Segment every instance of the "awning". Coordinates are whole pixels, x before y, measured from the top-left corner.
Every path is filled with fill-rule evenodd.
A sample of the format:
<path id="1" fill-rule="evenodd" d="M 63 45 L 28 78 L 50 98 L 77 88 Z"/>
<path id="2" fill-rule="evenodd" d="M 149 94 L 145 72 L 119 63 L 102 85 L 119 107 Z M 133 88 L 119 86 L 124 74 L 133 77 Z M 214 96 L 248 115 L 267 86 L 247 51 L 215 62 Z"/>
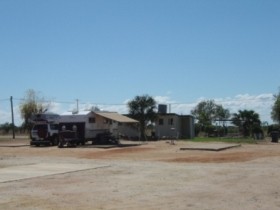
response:
<path id="1" fill-rule="evenodd" d="M 133 119 L 117 113 L 118 112 L 94 112 L 98 115 L 106 118 L 109 119 L 122 123 L 138 123 L 138 121 Z"/>

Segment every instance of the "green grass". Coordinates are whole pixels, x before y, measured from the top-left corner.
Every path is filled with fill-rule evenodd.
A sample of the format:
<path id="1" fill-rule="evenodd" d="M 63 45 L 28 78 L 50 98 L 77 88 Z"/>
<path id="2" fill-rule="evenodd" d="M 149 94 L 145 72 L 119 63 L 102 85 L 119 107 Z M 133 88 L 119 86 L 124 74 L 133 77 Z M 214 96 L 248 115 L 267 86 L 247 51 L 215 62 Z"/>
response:
<path id="1" fill-rule="evenodd" d="M 197 137 L 195 138 L 190 140 L 190 141 L 197 142 L 217 142 L 234 143 L 242 143 L 255 144 L 256 142 L 257 141 L 251 138 L 229 138 L 219 137 L 221 138 L 217 137 Z"/>

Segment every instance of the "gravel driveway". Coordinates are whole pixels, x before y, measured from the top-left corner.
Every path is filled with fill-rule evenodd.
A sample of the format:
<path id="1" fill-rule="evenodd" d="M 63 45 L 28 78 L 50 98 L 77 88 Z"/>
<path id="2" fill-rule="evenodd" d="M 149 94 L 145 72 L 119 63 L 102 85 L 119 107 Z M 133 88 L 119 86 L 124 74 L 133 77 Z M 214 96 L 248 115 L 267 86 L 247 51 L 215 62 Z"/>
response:
<path id="1" fill-rule="evenodd" d="M 221 151 L 179 150 L 195 143 L 178 141 L 174 146 L 165 141 L 153 142 L 142 144 L 136 143 L 136 146 L 106 149 L 90 147 L 60 149 L 56 147 L 29 147 L 27 140 L 6 141 L 1 139 L 0 146 L 0 179 L 4 177 L 4 172 L 13 169 L 13 174 L 30 173 L 30 177 L 26 178 L 0 182 L 0 209 L 131 209 L 191 209 L 208 210 L 265 209 L 276 210 L 280 209 L 280 144 L 267 143 L 250 145 L 244 143 L 239 147 Z M 39 174 L 48 168 L 57 171 L 49 174 Z"/>

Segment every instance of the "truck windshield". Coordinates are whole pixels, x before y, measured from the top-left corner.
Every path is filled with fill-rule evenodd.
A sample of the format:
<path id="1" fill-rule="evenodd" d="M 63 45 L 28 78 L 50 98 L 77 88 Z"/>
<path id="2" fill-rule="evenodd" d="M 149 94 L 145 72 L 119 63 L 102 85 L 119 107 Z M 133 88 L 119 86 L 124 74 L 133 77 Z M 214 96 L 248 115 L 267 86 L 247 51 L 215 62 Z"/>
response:
<path id="1" fill-rule="evenodd" d="M 37 131 L 42 129 L 46 129 L 47 131 L 47 125 L 45 124 L 37 124 L 39 125 L 35 125 L 33 128 L 33 130 L 37 130 Z"/>

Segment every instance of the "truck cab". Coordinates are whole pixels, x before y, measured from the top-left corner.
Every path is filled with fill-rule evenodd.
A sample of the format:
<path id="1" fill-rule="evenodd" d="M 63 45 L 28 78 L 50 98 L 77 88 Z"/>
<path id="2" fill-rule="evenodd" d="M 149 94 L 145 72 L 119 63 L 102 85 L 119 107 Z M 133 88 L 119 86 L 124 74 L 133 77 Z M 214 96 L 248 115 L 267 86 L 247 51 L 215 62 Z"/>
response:
<path id="1" fill-rule="evenodd" d="M 38 114 L 34 116 L 33 116 L 32 120 L 33 124 L 30 135 L 31 138 L 30 145 L 40 146 L 41 145 L 51 145 L 53 146 L 58 145 L 59 137 L 59 125 L 57 120 L 55 119 L 58 119 L 58 115 L 54 116 L 54 114 Z"/>

